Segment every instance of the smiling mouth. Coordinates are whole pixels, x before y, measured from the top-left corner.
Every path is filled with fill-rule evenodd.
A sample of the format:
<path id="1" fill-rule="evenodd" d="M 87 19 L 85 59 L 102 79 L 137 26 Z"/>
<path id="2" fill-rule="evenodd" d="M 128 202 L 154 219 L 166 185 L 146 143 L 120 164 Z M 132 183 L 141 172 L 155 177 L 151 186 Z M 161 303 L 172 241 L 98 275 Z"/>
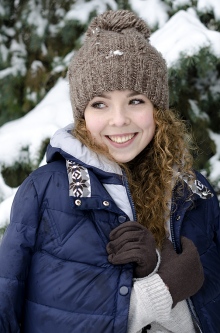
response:
<path id="1" fill-rule="evenodd" d="M 132 133 L 134 134 L 120 135 L 122 136 L 117 135 L 111 136 L 112 135 L 108 136 L 107 136 L 110 140 L 116 143 L 123 144 L 121 143 L 125 143 L 132 139 L 136 134 L 137 133 Z"/>

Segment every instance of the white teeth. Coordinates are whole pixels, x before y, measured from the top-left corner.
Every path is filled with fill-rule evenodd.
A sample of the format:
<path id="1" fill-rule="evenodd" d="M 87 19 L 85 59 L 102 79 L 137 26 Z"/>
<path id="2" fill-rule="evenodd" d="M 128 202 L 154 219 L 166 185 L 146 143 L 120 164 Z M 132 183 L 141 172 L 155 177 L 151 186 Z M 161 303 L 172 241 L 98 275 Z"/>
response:
<path id="1" fill-rule="evenodd" d="M 135 134 L 128 134 L 130 135 L 120 136 L 109 136 L 109 137 L 113 142 L 120 143 L 124 143 L 130 140 L 134 137 Z"/>

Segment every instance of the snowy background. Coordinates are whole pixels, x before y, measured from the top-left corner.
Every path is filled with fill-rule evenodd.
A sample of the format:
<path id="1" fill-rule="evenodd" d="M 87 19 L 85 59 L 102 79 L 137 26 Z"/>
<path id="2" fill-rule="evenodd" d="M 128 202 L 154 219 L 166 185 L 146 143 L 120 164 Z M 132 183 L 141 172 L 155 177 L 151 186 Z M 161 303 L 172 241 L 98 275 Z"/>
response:
<path id="1" fill-rule="evenodd" d="M 68 84 L 65 78 L 60 77 L 57 81 L 54 86 L 38 104 L 24 116 L 16 120 L 7 122 L 0 127 L 0 167 L 11 166 L 15 163 L 20 161 L 31 160 L 33 164 L 37 166 L 45 163 L 45 156 L 39 163 L 39 153 L 42 143 L 53 135 L 56 130 L 72 122 L 72 114 L 69 96 L 69 89 Z M 157 27 L 156 31 L 152 33 L 150 40 L 153 45 L 161 52 L 166 60 L 169 67 L 178 68 L 180 56 L 190 57 L 198 53 L 201 48 L 209 47 L 215 57 L 220 58 L 220 32 L 215 30 L 209 29 L 199 20 L 196 10 L 192 7 L 179 10 L 170 18 L 167 13 L 167 6 L 164 1 L 156 0 L 129 0 L 131 8 L 152 27 Z M 90 13 L 95 9 L 97 13 L 103 13 L 107 8 L 118 9 L 117 3 L 113 0 L 104 0 L 100 1 L 96 0 L 88 1 L 78 0 L 65 15 L 65 19 L 71 20 L 76 19 L 83 23 L 89 21 Z M 10 209 L 13 198 L 16 192 L 17 188 L 11 187 L 6 184 L 4 179 L 0 173 L 0 229 L 5 227 L 9 223 Z M 209 130 L 210 137 L 216 143 L 216 153 L 209 161 L 210 172 L 209 177 L 210 181 L 218 182 L 220 178 L 220 134 Z M 200 12 L 210 10 L 212 11 L 217 21 L 220 21 L 220 0 L 201 0 L 197 2 L 197 8 Z M 19 49 L 17 55 L 14 59 L 13 66 L 0 70 L 0 79 L 10 74 L 16 75 L 18 71 L 24 70 L 22 61 L 22 57 L 19 57 L 19 52 L 25 52 L 25 49 Z M 34 20 L 37 24 L 38 33 L 43 34 L 42 30 L 46 22 L 43 21 L 37 10 L 33 8 L 32 17 L 28 17 L 28 20 Z M 67 54 L 63 61 L 63 68 L 60 63 L 52 69 L 54 72 L 59 73 L 66 67 L 75 51 Z M 186 5 L 190 1 L 184 0 L 173 1 L 173 8 Z M 208 117 L 194 105 L 193 110 L 198 118 Z M 7 49 L 1 46 L 1 53 L 7 53 Z M 220 88 L 218 84 L 214 87 L 219 95 Z M 0 4 L 0 12 L 5 10 Z M 36 60 L 35 66 L 41 66 Z M 15 48 L 22 47 L 14 44 Z M 32 2 L 34 7 L 34 0 Z"/>

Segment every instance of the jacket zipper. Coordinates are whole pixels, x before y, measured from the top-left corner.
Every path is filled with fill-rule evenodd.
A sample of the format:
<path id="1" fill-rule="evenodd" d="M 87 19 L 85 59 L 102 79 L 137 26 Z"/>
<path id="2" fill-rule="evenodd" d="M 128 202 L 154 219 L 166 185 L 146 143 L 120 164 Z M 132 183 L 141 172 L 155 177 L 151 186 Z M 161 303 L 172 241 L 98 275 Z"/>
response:
<path id="1" fill-rule="evenodd" d="M 171 239 L 174 246 L 175 252 L 177 249 L 174 233 L 173 216 L 173 207 L 174 203 L 173 199 L 174 195 L 174 190 L 172 190 L 172 197 L 171 208 L 170 221 L 170 225 Z M 191 303 L 190 300 L 191 299 L 186 299 L 187 304 L 191 315 L 193 320 L 193 322 L 196 327 L 199 331 L 198 333 L 203 333 L 202 329 L 201 329 L 199 321 L 195 313 Z"/>
<path id="2" fill-rule="evenodd" d="M 193 319 L 194 326 L 196 326 L 196 332 L 201 333 L 203 333 L 202 329 L 201 329 L 199 321 L 192 306 L 190 299 L 186 299 L 187 304 L 190 312 Z"/>
<path id="3" fill-rule="evenodd" d="M 137 221 L 137 219 L 135 207 L 133 201 L 130 190 L 127 178 L 125 172 L 122 170 L 123 177 L 126 190 L 128 196 L 129 202 L 131 206 L 134 219 L 134 221 L 138 222 Z"/>
<path id="4" fill-rule="evenodd" d="M 174 195 L 174 190 L 172 190 L 172 195 L 171 206 L 170 221 L 170 225 L 171 239 L 174 246 L 175 251 L 177 252 L 177 250 L 174 234 L 173 218 L 173 209 L 174 203 L 173 199 Z"/>

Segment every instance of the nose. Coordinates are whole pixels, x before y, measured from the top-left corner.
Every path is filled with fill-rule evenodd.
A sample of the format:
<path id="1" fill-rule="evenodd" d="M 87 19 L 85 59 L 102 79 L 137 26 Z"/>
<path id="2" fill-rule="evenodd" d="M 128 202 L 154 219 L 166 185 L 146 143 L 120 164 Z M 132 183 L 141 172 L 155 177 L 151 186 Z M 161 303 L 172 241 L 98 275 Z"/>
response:
<path id="1" fill-rule="evenodd" d="M 111 116 L 109 121 L 109 125 L 114 126 L 121 127 L 130 124 L 130 119 L 128 113 L 125 108 L 121 106 L 117 106 L 112 109 Z"/>

